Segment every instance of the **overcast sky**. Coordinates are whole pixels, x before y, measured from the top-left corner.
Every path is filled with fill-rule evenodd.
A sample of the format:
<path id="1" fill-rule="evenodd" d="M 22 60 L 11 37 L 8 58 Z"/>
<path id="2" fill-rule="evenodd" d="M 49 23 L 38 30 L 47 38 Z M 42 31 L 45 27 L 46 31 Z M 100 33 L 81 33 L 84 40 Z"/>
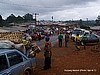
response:
<path id="1" fill-rule="evenodd" d="M 40 15 L 37 15 L 37 19 L 40 20 L 51 20 L 53 15 L 55 21 L 60 20 L 60 21 L 62 20 L 66 21 L 64 20 L 77 20 L 81 19 L 86 20 L 86 18 L 95 20 L 96 19 L 99 14 L 100 16 L 100 0 L 0 0 L 0 16 L 1 14 L 4 19 L 8 17 L 10 14 L 14 14 L 16 16 L 20 15 L 21 16 L 25 15 L 27 13 L 33 14 L 34 16 L 34 13 L 38 13 Z"/>

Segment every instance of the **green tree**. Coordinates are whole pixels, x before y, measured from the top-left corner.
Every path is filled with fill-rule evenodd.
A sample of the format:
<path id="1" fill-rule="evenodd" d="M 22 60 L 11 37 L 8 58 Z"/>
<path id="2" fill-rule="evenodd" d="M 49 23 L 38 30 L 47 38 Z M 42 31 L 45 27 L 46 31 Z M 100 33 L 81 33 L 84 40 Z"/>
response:
<path id="1" fill-rule="evenodd" d="M 4 21 L 1 15 L 0 16 L 0 26 L 1 28 L 4 24 L 3 23 Z"/>
<path id="2" fill-rule="evenodd" d="M 96 20 L 95 19 L 96 25 L 100 25 L 100 16 L 98 16 Z"/>
<path id="3" fill-rule="evenodd" d="M 1 14 L 0 16 L 0 24 L 3 20 Z"/>
<path id="4" fill-rule="evenodd" d="M 17 17 L 16 18 L 16 23 L 22 23 L 24 21 L 23 17 L 19 16 Z"/>
<path id="5" fill-rule="evenodd" d="M 6 22 L 11 23 L 15 23 L 16 22 L 16 18 L 15 15 L 11 14 L 8 18 L 7 16 Z"/>
<path id="6" fill-rule="evenodd" d="M 28 13 L 23 16 L 25 22 L 28 22 L 33 20 L 33 15 L 32 15 Z"/>
<path id="7" fill-rule="evenodd" d="M 79 21 L 79 24 L 80 26 L 83 25 L 82 20 L 81 18 Z"/>

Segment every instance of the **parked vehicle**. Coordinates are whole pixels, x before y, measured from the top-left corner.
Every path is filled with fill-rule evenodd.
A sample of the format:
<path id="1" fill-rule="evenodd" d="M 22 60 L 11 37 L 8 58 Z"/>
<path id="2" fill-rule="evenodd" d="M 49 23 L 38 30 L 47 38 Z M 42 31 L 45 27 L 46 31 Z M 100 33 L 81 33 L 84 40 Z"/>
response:
<path id="1" fill-rule="evenodd" d="M 71 34 L 71 38 L 74 42 L 75 40 L 75 38 L 77 34 L 79 34 L 79 38 L 80 36 L 81 38 L 84 33 L 84 31 L 80 30 L 76 30 L 78 29 L 74 30 L 73 30 Z"/>
<path id="2" fill-rule="evenodd" d="M 74 42 L 75 40 L 75 38 L 78 33 L 80 38 L 85 34 L 90 34 L 90 31 L 83 29 L 79 29 L 81 28 L 77 29 L 76 29 L 71 32 L 71 38 Z"/>
<path id="3" fill-rule="evenodd" d="M 33 58 L 27 58 L 24 54 L 19 51 L 15 49 L 0 49 L 0 75 L 31 75 L 31 74 L 33 71 L 36 65 L 36 61 L 35 57 Z"/>
<path id="4" fill-rule="evenodd" d="M 81 39 L 81 43 L 84 42 L 87 44 L 91 43 L 95 43 L 100 42 L 100 36 L 99 36 L 95 34 L 86 34 L 87 39 L 86 37 L 83 41 L 83 39 Z"/>

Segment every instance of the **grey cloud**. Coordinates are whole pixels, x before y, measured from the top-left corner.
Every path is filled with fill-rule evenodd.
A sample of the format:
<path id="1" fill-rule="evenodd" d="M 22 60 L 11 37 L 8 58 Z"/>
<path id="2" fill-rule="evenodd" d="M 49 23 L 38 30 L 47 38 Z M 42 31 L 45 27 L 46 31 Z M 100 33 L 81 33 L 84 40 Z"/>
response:
<path id="1" fill-rule="evenodd" d="M 17 7 L 21 8 L 19 7 L 24 8 L 31 7 L 35 8 L 35 6 L 38 11 L 37 7 L 38 8 L 41 9 L 39 8 L 44 9 L 45 7 L 46 10 L 51 9 L 49 10 L 53 9 L 54 11 L 54 8 L 59 10 L 61 8 L 64 6 L 70 7 L 68 6 L 76 5 L 74 6 L 79 5 L 86 4 L 88 2 L 95 1 L 93 0 L 11 0 L 7 1 L 9 0 L 5 0 L 2 2 L 9 3 L 8 6 L 10 5 L 14 5 L 11 7 L 15 7 L 16 10 L 16 7 L 14 6 L 19 6 Z M 0 2 L 1 2 L 1 1 L 0 0 Z M 15 4 L 16 4 L 17 5 L 15 5 Z"/>
<path id="2" fill-rule="evenodd" d="M 89 2 L 92 2 L 97 0 L 37 0 L 37 2 L 36 2 L 39 5 L 43 6 L 43 7 L 46 7 L 49 8 L 49 7 L 62 7 L 62 6 L 65 6 L 65 5 L 68 6 L 68 5 L 82 5 L 82 4 L 85 4 Z M 34 5 L 35 3 L 33 3 Z M 38 2 L 38 3 L 37 2 Z"/>
<path id="3" fill-rule="evenodd" d="M 90 2 L 96 1 L 98 0 L 2 0 L 4 1 L 0 1 L 0 10 L 3 11 L 1 12 L 0 11 L 0 15 L 1 13 L 3 14 L 2 12 L 5 12 L 6 15 L 6 13 L 10 13 L 14 12 L 15 14 L 28 13 L 35 13 L 33 12 L 40 13 L 42 15 L 44 15 L 45 13 L 45 15 L 51 12 L 61 11 L 65 10 L 72 9 L 79 7 L 85 6 L 86 5 Z"/>

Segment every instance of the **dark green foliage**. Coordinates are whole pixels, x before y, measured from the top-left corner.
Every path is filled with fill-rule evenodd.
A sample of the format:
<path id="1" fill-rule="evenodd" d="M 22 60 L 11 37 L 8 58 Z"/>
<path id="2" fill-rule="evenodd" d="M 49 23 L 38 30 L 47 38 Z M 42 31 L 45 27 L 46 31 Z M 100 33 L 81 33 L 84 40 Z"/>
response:
<path id="1" fill-rule="evenodd" d="M 1 14 L 0 16 L 0 24 L 3 20 Z"/>
<path id="2" fill-rule="evenodd" d="M 100 26 L 100 20 L 97 19 L 95 20 L 96 24 L 94 25 L 99 26 Z"/>
<path id="3" fill-rule="evenodd" d="M 20 23 L 24 22 L 24 21 L 23 17 L 19 16 L 17 17 L 16 18 L 16 23 Z"/>
<path id="4" fill-rule="evenodd" d="M 28 13 L 24 15 L 23 18 L 25 22 L 28 22 L 33 20 L 33 15 L 32 15 Z"/>
<path id="5" fill-rule="evenodd" d="M 16 18 L 12 13 L 8 18 L 7 16 L 6 22 L 11 23 L 15 23 L 16 22 Z"/>
<path id="6" fill-rule="evenodd" d="M 100 26 L 100 16 L 99 15 L 95 21 L 97 23 L 94 25 Z"/>
<path id="7" fill-rule="evenodd" d="M 19 16 L 17 17 L 13 14 L 12 14 L 9 16 L 4 20 L 3 21 L 1 14 L 0 17 L 0 27 L 5 26 L 9 26 L 13 24 L 18 23 L 31 22 L 35 22 L 35 19 L 33 19 L 33 15 L 32 15 L 28 13 L 23 16 L 24 17 Z"/>
<path id="8" fill-rule="evenodd" d="M 3 21 L 1 14 L 0 17 L 0 26 L 1 28 L 4 24 L 4 19 Z"/>

